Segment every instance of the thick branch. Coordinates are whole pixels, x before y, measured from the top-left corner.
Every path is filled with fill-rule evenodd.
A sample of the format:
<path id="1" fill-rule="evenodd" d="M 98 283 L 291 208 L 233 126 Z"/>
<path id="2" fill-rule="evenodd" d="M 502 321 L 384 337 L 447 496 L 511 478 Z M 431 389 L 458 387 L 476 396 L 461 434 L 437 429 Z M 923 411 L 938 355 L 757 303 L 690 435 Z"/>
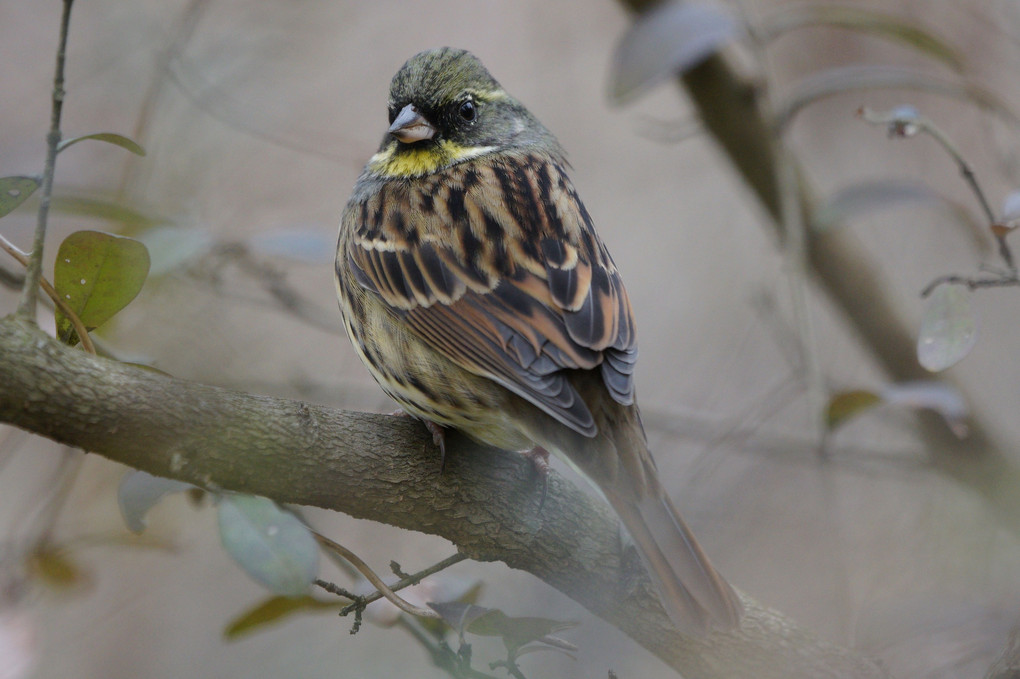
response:
<path id="1" fill-rule="evenodd" d="M 177 379 L 89 355 L 54 341 L 25 320 L 10 316 L 0 322 L 0 420 L 66 444 L 89 450 L 139 469 L 208 487 L 255 493 L 283 502 L 318 506 L 446 538 L 475 560 L 499 560 L 535 575 L 606 619 L 691 679 L 743 676 L 770 677 L 882 677 L 883 671 L 850 651 L 819 642 L 777 614 L 744 597 L 748 613 L 741 630 L 695 639 L 681 638 L 671 627 L 646 578 L 629 555 L 621 553 L 616 520 L 605 507 L 561 477 L 551 474 L 544 509 L 538 512 L 540 489 L 526 460 L 451 437 L 445 474 L 439 473 L 439 458 L 425 429 L 410 419 L 341 411 L 297 401 L 257 396 Z"/>

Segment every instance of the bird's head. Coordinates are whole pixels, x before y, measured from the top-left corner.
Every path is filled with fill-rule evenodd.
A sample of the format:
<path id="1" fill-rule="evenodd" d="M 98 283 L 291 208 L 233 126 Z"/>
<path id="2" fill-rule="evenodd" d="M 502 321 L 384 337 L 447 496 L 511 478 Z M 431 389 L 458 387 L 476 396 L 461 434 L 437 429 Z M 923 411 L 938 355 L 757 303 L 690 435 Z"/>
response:
<path id="1" fill-rule="evenodd" d="M 388 106 L 389 126 L 379 150 L 369 163 L 369 171 L 382 176 L 409 178 L 433 173 L 460 162 L 495 152 L 514 148 L 539 146 L 559 150 L 552 136 L 525 107 L 507 93 L 475 56 L 464 50 L 445 47 L 421 52 L 408 60 L 391 81 Z"/>

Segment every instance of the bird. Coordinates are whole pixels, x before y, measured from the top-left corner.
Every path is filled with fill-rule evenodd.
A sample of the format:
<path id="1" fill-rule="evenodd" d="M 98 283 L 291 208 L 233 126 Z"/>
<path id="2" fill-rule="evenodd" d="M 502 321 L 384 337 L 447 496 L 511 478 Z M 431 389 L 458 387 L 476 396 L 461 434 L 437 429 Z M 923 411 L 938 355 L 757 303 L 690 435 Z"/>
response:
<path id="1" fill-rule="evenodd" d="M 499 450 L 556 454 L 595 486 L 613 508 L 632 539 L 669 617 L 680 633 L 697 636 L 738 626 L 743 609 L 738 595 L 714 567 L 675 508 L 659 478 L 635 400 L 636 333 L 632 307 L 619 272 L 567 174 L 568 162 L 558 141 L 525 106 L 503 89 L 476 56 L 466 50 L 444 47 L 416 53 L 392 77 L 388 101 L 388 129 L 357 180 L 341 218 L 334 277 L 343 321 L 356 352 L 383 390 L 408 414 L 424 421 L 441 448 L 448 427 Z"/>

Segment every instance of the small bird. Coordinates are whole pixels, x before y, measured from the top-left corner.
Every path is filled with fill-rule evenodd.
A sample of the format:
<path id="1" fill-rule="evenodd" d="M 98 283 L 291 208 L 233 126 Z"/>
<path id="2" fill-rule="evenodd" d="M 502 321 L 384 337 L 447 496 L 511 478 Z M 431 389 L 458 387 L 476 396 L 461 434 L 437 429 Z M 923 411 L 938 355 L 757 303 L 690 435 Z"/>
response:
<path id="1" fill-rule="evenodd" d="M 391 81 L 388 106 L 389 129 L 357 181 L 341 220 L 336 263 L 336 284 L 345 326 L 355 349 L 383 390 L 410 414 L 423 420 L 441 446 L 444 428 L 454 428 L 483 443 L 503 450 L 557 453 L 601 490 L 628 530 L 660 594 L 662 604 L 679 631 L 694 635 L 737 626 L 743 609 L 735 592 L 712 566 L 660 484 L 635 401 L 634 370 L 638 351 L 632 310 L 622 279 L 566 172 L 566 156 L 555 138 L 522 104 L 504 90 L 475 56 L 465 50 L 442 48 L 421 52 L 406 62 Z"/>

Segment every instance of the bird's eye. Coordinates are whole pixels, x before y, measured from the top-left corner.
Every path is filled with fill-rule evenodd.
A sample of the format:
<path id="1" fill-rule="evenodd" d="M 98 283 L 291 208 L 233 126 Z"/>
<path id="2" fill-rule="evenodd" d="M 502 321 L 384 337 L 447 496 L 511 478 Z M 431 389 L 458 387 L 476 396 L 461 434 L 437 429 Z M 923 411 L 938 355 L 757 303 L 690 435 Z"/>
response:
<path id="1" fill-rule="evenodd" d="M 468 122 L 473 122 L 477 116 L 477 108 L 475 104 L 472 100 L 466 100 L 459 105 L 458 113 L 462 119 Z"/>

